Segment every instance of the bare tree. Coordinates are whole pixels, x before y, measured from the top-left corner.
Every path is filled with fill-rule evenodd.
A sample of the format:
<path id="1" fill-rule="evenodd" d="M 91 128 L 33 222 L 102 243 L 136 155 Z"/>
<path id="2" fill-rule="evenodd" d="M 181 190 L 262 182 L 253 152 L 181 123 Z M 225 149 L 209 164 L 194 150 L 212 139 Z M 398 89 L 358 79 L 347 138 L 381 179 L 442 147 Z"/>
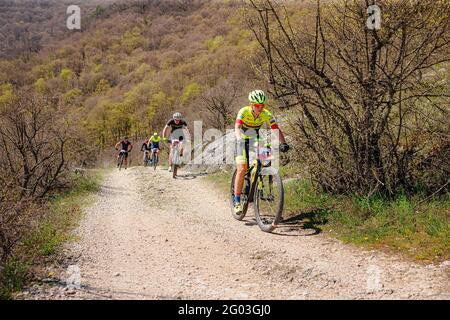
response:
<path id="1" fill-rule="evenodd" d="M 233 110 L 234 112 L 238 93 L 238 87 L 237 82 L 232 79 L 228 79 L 221 82 L 214 87 L 206 91 L 200 98 L 200 102 L 208 112 L 206 116 L 211 126 L 220 130 L 224 131 L 233 119 Z"/>
<path id="2" fill-rule="evenodd" d="M 292 11 L 269 0 L 251 0 L 248 23 L 263 50 L 260 58 L 261 72 L 272 86 L 273 94 L 281 101 L 291 122 L 301 156 L 299 160 L 308 164 L 313 178 L 326 190 L 337 192 L 387 193 L 394 194 L 400 190 L 414 190 L 420 183 L 430 191 L 448 182 L 449 165 L 446 160 L 450 154 L 448 120 L 448 73 L 450 29 L 449 25 L 450 9 L 446 1 L 377 1 L 382 13 L 381 30 L 368 28 L 366 23 L 368 18 L 367 8 L 373 1 L 336 1 L 322 6 L 318 0 L 315 10 L 316 14 L 302 21 L 292 19 Z"/>
<path id="3" fill-rule="evenodd" d="M 66 161 L 65 153 L 70 137 L 63 119 L 56 117 L 58 110 L 51 107 L 51 103 L 44 98 L 25 90 L 20 92 L 18 98 L 2 108 L 0 116 L 0 148 L 1 152 L 0 163 L 0 170 L 14 178 L 15 186 L 19 191 L 20 197 L 42 197 L 52 190 L 60 185 L 60 178 L 65 169 Z"/>

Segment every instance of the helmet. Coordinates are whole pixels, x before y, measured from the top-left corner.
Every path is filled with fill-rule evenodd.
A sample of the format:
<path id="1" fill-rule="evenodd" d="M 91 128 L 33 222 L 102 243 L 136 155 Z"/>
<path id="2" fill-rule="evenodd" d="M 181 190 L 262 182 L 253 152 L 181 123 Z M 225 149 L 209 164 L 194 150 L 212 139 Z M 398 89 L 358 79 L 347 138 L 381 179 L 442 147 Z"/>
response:
<path id="1" fill-rule="evenodd" d="M 265 104 L 267 100 L 267 97 L 263 90 L 255 90 L 251 92 L 250 92 L 248 97 L 250 102 L 252 103 L 259 104 Z"/>
<path id="2" fill-rule="evenodd" d="M 173 114 L 173 119 L 176 120 L 181 120 L 182 118 L 182 114 L 178 112 L 177 112 Z"/>
<path id="3" fill-rule="evenodd" d="M 153 136 L 158 136 L 158 133 L 156 132 L 154 132 Z"/>

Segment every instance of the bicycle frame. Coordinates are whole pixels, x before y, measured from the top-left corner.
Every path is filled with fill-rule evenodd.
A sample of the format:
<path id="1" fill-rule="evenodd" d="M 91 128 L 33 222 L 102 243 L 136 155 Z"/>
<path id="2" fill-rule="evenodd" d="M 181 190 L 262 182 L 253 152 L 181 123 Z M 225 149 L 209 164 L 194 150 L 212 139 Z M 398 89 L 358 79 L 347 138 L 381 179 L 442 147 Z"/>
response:
<path id="1" fill-rule="evenodd" d="M 249 203 L 254 201 L 254 195 L 259 176 L 261 176 L 262 168 L 270 166 L 270 160 L 272 160 L 272 152 L 271 148 L 261 148 L 257 147 L 257 157 L 253 163 L 249 165 L 244 179 L 249 179 L 250 186 L 249 187 L 250 189 L 248 193 L 247 199 L 244 203 L 243 210 L 245 213 L 248 208 Z M 269 161 L 267 165 L 263 165 L 262 161 Z M 244 185 L 245 187 L 245 180 Z"/>

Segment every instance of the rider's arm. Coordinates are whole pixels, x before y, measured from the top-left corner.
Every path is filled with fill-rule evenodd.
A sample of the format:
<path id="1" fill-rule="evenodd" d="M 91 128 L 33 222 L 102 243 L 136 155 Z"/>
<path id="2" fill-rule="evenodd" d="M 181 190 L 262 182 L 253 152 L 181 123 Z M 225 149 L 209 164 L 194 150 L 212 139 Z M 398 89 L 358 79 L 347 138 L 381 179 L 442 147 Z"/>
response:
<path id="1" fill-rule="evenodd" d="M 169 128 L 168 125 L 166 125 L 163 130 L 162 135 L 163 140 L 167 139 L 166 138 L 166 133 Z"/>
<path id="2" fill-rule="evenodd" d="M 286 141 L 284 135 L 278 125 L 275 118 L 273 116 L 270 112 L 267 112 L 268 118 L 268 123 L 270 126 L 272 130 L 278 130 L 279 134 L 279 139 L 281 144 L 286 144 Z"/>
<path id="3" fill-rule="evenodd" d="M 120 146 L 120 141 L 115 145 L 115 149 L 118 149 L 119 144 Z"/>
<path id="4" fill-rule="evenodd" d="M 128 152 L 131 152 L 133 148 L 133 144 L 132 146 L 131 142 L 128 148 Z"/>
<path id="5" fill-rule="evenodd" d="M 241 138 L 241 133 L 242 123 L 238 121 L 236 121 L 235 124 L 235 134 L 236 140 L 240 140 Z"/>
<path id="6" fill-rule="evenodd" d="M 286 142 L 283 132 L 282 133 L 281 129 L 278 128 L 279 132 L 279 137 L 281 145 L 282 144 L 286 144 Z"/>

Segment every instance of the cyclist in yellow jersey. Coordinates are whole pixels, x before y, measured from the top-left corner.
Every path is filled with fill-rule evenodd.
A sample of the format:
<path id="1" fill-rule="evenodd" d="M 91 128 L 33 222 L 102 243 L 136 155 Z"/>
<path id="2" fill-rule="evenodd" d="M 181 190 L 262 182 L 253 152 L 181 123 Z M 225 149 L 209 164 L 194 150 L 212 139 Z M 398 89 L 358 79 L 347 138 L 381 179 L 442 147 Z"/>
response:
<path id="1" fill-rule="evenodd" d="M 149 139 L 149 145 L 151 152 L 150 159 L 153 159 L 153 155 L 156 150 L 157 153 L 159 157 L 160 149 L 160 144 L 161 138 L 156 131 Z"/>
<path id="2" fill-rule="evenodd" d="M 235 179 L 234 210 L 236 214 L 238 214 L 243 211 L 240 202 L 240 197 L 243 186 L 245 174 L 246 174 L 249 163 L 249 156 L 250 138 L 259 138 L 259 130 L 264 123 L 269 124 L 272 130 L 279 130 L 280 147 L 280 151 L 285 152 L 289 151 L 289 146 L 286 142 L 285 138 L 278 126 L 275 119 L 269 111 L 265 108 L 267 100 L 265 93 L 261 90 L 250 91 L 249 98 L 251 105 L 243 108 L 238 113 L 235 124 L 235 136 L 238 141 L 238 149 L 236 159 L 237 174 Z"/>

